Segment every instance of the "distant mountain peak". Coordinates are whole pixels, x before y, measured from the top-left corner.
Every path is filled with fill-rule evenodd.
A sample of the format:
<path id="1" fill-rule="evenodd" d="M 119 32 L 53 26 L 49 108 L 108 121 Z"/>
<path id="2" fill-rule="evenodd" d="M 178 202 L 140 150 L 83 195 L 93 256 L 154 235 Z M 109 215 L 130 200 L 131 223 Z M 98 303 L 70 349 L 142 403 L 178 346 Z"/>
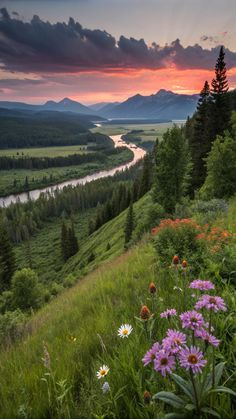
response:
<path id="1" fill-rule="evenodd" d="M 164 89 L 160 89 L 155 95 L 156 96 L 163 96 L 170 95 L 170 94 L 174 95 L 175 93 L 169 90 Z"/>

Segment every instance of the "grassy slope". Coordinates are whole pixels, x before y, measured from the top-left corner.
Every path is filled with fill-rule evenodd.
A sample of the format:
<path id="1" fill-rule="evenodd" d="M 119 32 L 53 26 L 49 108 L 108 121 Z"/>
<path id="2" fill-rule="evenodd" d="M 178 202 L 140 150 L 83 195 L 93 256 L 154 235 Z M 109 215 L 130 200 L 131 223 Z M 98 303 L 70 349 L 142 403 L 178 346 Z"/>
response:
<path id="1" fill-rule="evenodd" d="M 95 260 L 86 266 L 84 271 L 90 271 L 106 260 L 110 262 L 100 269 L 89 275 L 68 291 L 40 310 L 33 318 L 28 327 L 34 334 L 4 353 L 0 354 L 0 374 L 7 374 L 7 382 L 0 384 L 0 406 L 2 405 L 3 412 L 0 407 L 0 417 L 8 418 L 14 418 L 21 404 L 28 404 L 27 400 L 32 398 L 35 418 L 40 416 L 41 412 L 45 409 L 44 400 L 46 396 L 44 386 L 40 381 L 43 371 L 41 359 L 43 341 L 47 341 L 55 368 L 59 371 L 59 377 L 73 379 L 75 365 L 74 360 L 76 356 L 76 368 L 84 367 L 82 359 L 90 349 L 94 356 L 96 351 L 100 352 L 96 333 L 103 334 L 105 329 L 109 330 L 106 318 L 113 318 L 109 312 L 113 302 L 124 313 L 129 308 L 130 286 L 135 276 L 134 272 L 137 272 L 144 283 L 145 278 L 151 277 L 151 261 L 153 261 L 153 251 L 150 245 L 140 246 L 134 251 L 123 255 L 124 235 L 123 230 L 126 217 L 126 210 L 115 219 L 107 223 L 91 236 L 88 241 L 81 245 L 81 250 L 64 265 L 61 276 L 71 273 L 80 275 L 79 265 L 81 261 L 86 261 L 91 252 L 95 252 Z M 137 222 L 141 219 L 150 200 L 150 196 L 145 196 L 134 205 Z M 48 230 L 48 242 L 55 235 L 55 225 L 52 230 Z M 77 337 L 76 344 L 69 340 L 71 336 Z M 107 253 L 105 249 L 109 241 L 111 248 Z M 41 252 L 46 238 L 44 231 L 44 239 L 41 243 Z M 43 257 L 40 255 L 38 263 L 43 263 Z M 22 254 L 18 253 L 18 258 L 22 257 L 24 250 L 22 246 Z M 50 248 L 46 247 L 45 252 L 50 252 Z M 42 269 L 46 270 L 47 260 Z M 112 262 L 118 255 L 122 255 L 118 259 Z M 14 402 L 9 394 L 14 394 Z M 127 290 L 127 298 L 123 295 Z M 131 266 L 133 271 L 130 279 Z M 118 313 L 113 313 L 115 319 Z M 130 308 L 133 316 L 134 309 Z M 87 366 L 91 362 L 87 359 Z M 39 242 L 37 240 L 35 250 Z M 97 330 L 94 335 L 93 330 Z M 89 334 L 92 338 L 90 342 Z"/>
<path id="2" fill-rule="evenodd" d="M 32 334 L 6 351 L 0 353 L 0 375 L 6 379 L 0 382 L 0 417 L 6 419 L 15 418 L 21 405 L 34 418 L 49 417 L 46 387 L 41 378 L 45 371 L 41 362 L 44 340 L 47 344 L 51 357 L 52 369 L 56 371 L 57 379 L 66 379 L 68 384 L 72 384 L 74 397 L 80 405 L 79 409 L 75 408 L 73 417 L 90 418 L 89 404 L 97 414 L 103 414 L 101 406 L 104 401 L 98 399 L 96 405 L 96 393 L 100 394 L 101 390 L 97 386 L 95 372 L 101 363 L 107 363 L 111 368 L 109 383 L 117 390 L 123 386 L 129 385 L 119 400 L 119 411 L 129 406 L 129 410 L 124 413 L 123 418 L 135 419 L 152 418 L 152 414 L 148 414 L 147 408 L 142 404 L 142 394 L 145 389 L 144 378 L 149 376 L 150 371 L 143 370 L 141 360 L 142 356 L 149 346 L 144 334 L 139 332 L 134 316 L 138 315 L 140 307 L 143 303 L 152 304 L 148 299 L 148 285 L 153 278 L 158 286 L 158 313 L 166 307 L 179 307 L 179 295 L 173 292 L 174 279 L 169 271 L 160 269 L 157 265 L 155 252 L 149 241 L 144 241 L 125 254 L 103 265 L 35 314 L 28 327 Z M 101 263 L 108 240 L 112 245 L 112 251 L 107 256 L 111 259 L 122 252 L 123 238 L 119 230 L 124 226 L 125 212 L 118 217 L 105 225 L 91 237 L 91 241 L 83 246 L 78 255 L 74 256 L 65 266 L 65 272 L 78 272 L 78 265 L 83 257 L 87 257 L 92 249 L 97 255 L 95 260 L 89 268 Z M 222 339 L 226 358 L 228 363 L 232 355 L 230 347 L 226 344 L 227 326 L 223 320 L 223 316 L 218 315 L 217 336 Z M 115 332 L 122 322 L 131 322 L 136 329 L 129 341 L 119 341 Z M 233 412 L 227 409 L 227 396 L 222 396 L 218 401 L 218 407 L 222 409 L 225 419 L 231 419 Z M 136 212 L 141 220 L 149 198 L 145 197 L 136 204 Z M 223 295 L 230 309 L 229 318 L 232 311 L 233 297 L 226 285 Z M 157 323 L 156 338 L 160 338 L 166 326 L 165 321 Z M 163 389 L 164 382 L 159 374 L 156 378 L 155 390 Z M 225 224 L 234 221 L 232 206 Z M 101 343 L 101 339 L 106 348 L 104 353 Z M 207 278 L 214 280 L 214 276 L 207 276 Z M 87 386 L 89 390 L 85 390 L 83 386 Z M 158 404 L 158 410 L 163 408 Z"/>
<path id="3" fill-rule="evenodd" d="M 115 219 L 107 223 L 94 233 L 87 239 L 89 219 L 95 215 L 96 209 L 84 212 L 80 213 L 73 218 L 75 230 L 79 243 L 80 248 L 79 252 L 64 265 L 61 256 L 60 242 L 61 226 L 61 220 L 54 220 L 50 222 L 38 233 L 30 239 L 30 247 L 31 257 L 33 262 L 32 267 L 36 270 L 43 281 L 63 280 L 68 274 L 72 273 L 78 277 L 85 274 L 101 264 L 105 260 L 111 260 L 118 256 L 123 252 L 124 236 L 124 229 L 126 214 L 126 210 Z M 20 268 L 28 266 L 27 245 L 23 243 L 15 247 L 16 252 L 17 266 Z M 134 205 L 136 216 L 136 225 L 145 213 L 150 201 L 150 197 L 146 196 Z M 87 265 L 87 261 L 92 252 L 95 254 L 95 259 Z M 108 241 L 111 247 L 109 250 L 106 249 Z M 86 266 L 81 269 L 81 263 Z"/>

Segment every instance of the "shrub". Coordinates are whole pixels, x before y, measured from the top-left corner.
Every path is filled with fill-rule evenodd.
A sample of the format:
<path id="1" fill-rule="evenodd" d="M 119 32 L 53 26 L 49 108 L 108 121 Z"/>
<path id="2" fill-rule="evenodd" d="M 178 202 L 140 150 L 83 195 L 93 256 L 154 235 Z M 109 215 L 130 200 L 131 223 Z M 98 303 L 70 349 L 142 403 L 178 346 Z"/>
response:
<path id="1" fill-rule="evenodd" d="M 21 310 L 17 309 L 17 310 L 11 312 L 9 311 L 2 315 L 0 315 L 0 340 L 3 344 L 4 343 L 10 342 L 15 340 L 22 335 L 26 321 L 26 317 L 24 313 L 23 314 Z"/>
<path id="2" fill-rule="evenodd" d="M 170 260 L 173 254 L 177 254 L 181 259 L 190 258 L 192 253 L 196 252 L 200 250 L 201 244 L 197 238 L 200 228 L 192 219 L 178 219 L 174 220 L 166 219 L 161 221 L 160 225 L 152 230 L 152 234 L 154 235 L 154 245 L 160 257 L 163 262 Z"/>
<path id="3" fill-rule="evenodd" d="M 28 310 L 32 308 L 38 308 L 41 303 L 42 296 L 38 281 L 38 277 L 36 273 L 32 269 L 28 268 L 23 268 L 23 269 L 16 271 L 12 279 L 11 289 L 13 294 L 13 300 L 15 307 L 24 310 Z"/>

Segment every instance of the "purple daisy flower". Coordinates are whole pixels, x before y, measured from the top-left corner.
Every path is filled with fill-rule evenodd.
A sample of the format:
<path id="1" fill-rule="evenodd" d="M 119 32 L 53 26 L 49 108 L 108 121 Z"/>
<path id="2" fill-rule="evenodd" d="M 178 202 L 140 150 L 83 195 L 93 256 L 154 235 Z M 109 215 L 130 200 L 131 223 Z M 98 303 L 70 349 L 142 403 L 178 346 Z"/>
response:
<path id="1" fill-rule="evenodd" d="M 156 343 L 154 343 L 150 350 L 145 354 L 142 360 L 142 361 L 145 367 L 146 366 L 154 361 L 156 357 L 156 355 L 160 349 L 160 345 L 157 341 Z"/>
<path id="2" fill-rule="evenodd" d="M 214 335 L 210 334 L 204 329 L 198 329 L 200 330 L 196 330 L 194 334 L 195 334 L 195 337 L 199 338 L 212 345 L 213 346 L 218 347 L 220 343 L 220 340 L 215 337 Z"/>
<path id="3" fill-rule="evenodd" d="M 169 350 L 172 354 L 174 354 L 178 353 L 181 348 L 181 346 L 185 344 L 186 342 L 186 335 L 183 333 L 176 330 L 168 329 L 167 333 L 167 337 L 163 339 L 162 343 L 165 350 Z"/>
<path id="4" fill-rule="evenodd" d="M 168 352 L 170 351 L 160 350 L 157 354 L 155 359 L 154 362 L 154 369 L 158 372 L 159 372 L 165 377 L 167 373 L 171 373 L 175 368 L 175 357 Z"/>
<path id="5" fill-rule="evenodd" d="M 206 280 L 196 279 L 190 283 L 189 288 L 196 289 L 198 289 L 202 291 L 206 291 L 215 288 L 213 283 L 210 281 Z"/>
<path id="6" fill-rule="evenodd" d="M 194 346 L 189 347 L 191 348 L 186 347 L 181 349 L 179 353 L 179 357 L 180 365 L 187 370 L 191 369 L 194 374 L 202 372 L 202 368 L 206 365 L 207 361 L 207 360 L 203 359 L 203 352 L 198 348 Z"/>
<path id="7" fill-rule="evenodd" d="M 176 316 L 177 314 L 177 313 L 176 309 L 167 309 L 167 310 L 161 313 L 160 316 L 162 318 L 170 318 L 172 316 Z"/>
<path id="8" fill-rule="evenodd" d="M 182 327 L 184 328 L 188 328 L 194 330 L 201 328 L 204 326 L 205 322 L 203 317 L 202 314 L 201 314 L 194 310 L 190 311 L 188 311 L 181 314 L 180 317 L 180 318 L 182 322 Z"/>
<path id="9" fill-rule="evenodd" d="M 216 296 L 207 295 L 203 295 L 198 301 L 195 306 L 195 309 L 200 309 L 205 308 L 208 310 L 212 310 L 215 312 L 217 312 L 221 310 L 224 311 L 228 310 L 227 309 L 224 301 L 223 298 Z"/>

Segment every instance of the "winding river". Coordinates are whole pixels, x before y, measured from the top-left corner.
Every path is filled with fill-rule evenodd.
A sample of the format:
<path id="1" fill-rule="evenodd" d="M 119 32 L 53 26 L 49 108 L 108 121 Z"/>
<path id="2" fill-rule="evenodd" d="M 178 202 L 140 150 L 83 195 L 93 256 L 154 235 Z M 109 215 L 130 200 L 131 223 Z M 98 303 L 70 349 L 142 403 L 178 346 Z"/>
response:
<path id="1" fill-rule="evenodd" d="M 4 197 L 0 197 L 0 207 L 8 207 L 12 203 L 20 202 L 23 203 L 28 201 L 29 199 L 34 200 L 38 199 L 41 193 L 50 193 L 52 194 L 56 191 L 61 190 L 65 187 L 70 185 L 75 186 L 83 184 L 102 178 L 115 175 L 115 173 L 120 172 L 132 166 L 146 154 L 144 150 L 138 147 L 133 144 L 127 144 L 121 140 L 122 135 L 116 135 L 109 137 L 114 141 L 115 147 L 121 146 L 125 146 L 132 151 L 134 155 L 132 161 L 113 168 L 114 169 L 100 171 L 82 178 L 73 179 L 60 183 L 54 185 L 46 188 L 32 190 L 26 193 L 22 193 L 9 195 Z"/>

